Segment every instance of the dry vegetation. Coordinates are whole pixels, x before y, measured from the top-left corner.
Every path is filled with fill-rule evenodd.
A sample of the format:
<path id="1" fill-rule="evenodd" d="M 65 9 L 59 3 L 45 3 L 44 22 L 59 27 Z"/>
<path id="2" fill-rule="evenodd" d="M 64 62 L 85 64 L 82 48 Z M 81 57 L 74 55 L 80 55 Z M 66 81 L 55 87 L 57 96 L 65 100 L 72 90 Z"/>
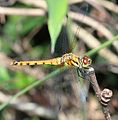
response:
<path id="1" fill-rule="evenodd" d="M 117 35 L 118 31 L 118 4 L 116 0 L 98 0 L 69 0 L 68 7 L 68 11 L 63 20 L 63 25 L 61 31 L 57 34 L 58 38 L 56 39 L 55 52 L 51 55 L 52 39 L 50 39 L 48 28 L 49 10 L 45 0 L 0 0 L 0 104 L 1 102 L 0 111 L 0 119 L 7 120 L 49 120 L 49 119 L 56 120 L 84 120 L 88 119 L 93 120 L 104 120 L 104 115 L 102 111 L 101 106 L 96 97 L 91 86 L 88 85 L 88 81 L 83 80 L 77 76 L 76 67 L 68 70 L 55 72 L 54 73 L 51 71 L 55 71 L 60 67 L 50 66 L 36 66 L 14 67 L 9 64 L 15 59 L 17 60 L 46 59 L 59 56 L 63 54 L 71 51 L 78 55 L 81 55 L 85 53 L 89 53 L 88 51 L 98 47 L 103 46 L 103 48 L 99 51 L 94 51 L 91 56 L 92 61 L 93 61 L 92 65 L 95 69 L 96 76 L 101 90 L 105 88 L 110 88 L 113 92 L 113 96 L 108 106 L 113 120 L 118 120 L 118 51 L 118 40 L 114 41 L 110 46 L 104 46 L 102 45 L 107 41 L 114 39 L 112 38 L 118 39 Z M 87 98 L 85 93 L 88 93 Z M 61 12 L 61 5 L 59 10 Z M 56 13 L 57 15 L 60 13 Z"/>

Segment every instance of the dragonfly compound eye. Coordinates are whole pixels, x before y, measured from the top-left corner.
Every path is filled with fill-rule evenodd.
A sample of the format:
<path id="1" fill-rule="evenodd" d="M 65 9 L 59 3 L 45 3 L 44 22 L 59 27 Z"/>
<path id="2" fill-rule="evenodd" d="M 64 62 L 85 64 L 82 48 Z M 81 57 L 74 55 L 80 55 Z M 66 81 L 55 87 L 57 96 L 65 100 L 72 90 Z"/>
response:
<path id="1" fill-rule="evenodd" d="M 83 67 L 87 67 L 91 64 L 91 60 L 88 56 L 84 56 L 82 59 Z"/>

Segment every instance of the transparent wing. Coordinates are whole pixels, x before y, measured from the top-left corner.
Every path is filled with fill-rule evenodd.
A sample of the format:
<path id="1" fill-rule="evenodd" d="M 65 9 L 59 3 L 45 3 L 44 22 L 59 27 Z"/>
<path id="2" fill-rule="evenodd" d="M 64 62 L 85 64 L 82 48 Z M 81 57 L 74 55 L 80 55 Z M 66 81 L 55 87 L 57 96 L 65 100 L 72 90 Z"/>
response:
<path id="1" fill-rule="evenodd" d="M 87 107 L 86 102 L 87 102 L 88 90 L 88 82 L 83 80 L 82 78 L 78 76 L 76 69 L 75 67 L 75 69 L 66 71 L 63 75 L 58 78 L 56 78 L 55 85 L 54 85 L 56 93 L 57 104 L 59 112 L 66 112 L 66 116 L 73 114 L 74 115 L 72 119 L 74 119 L 76 114 L 77 116 L 76 115 L 77 120 L 86 119 L 87 119 L 86 111 Z M 66 23 L 67 21 L 67 29 L 64 28 L 63 31 L 67 30 L 66 32 L 62 32 L 61 35 L 60 42 L 59 41 L 57 41 L 62 44 L 61 47 L 62 53 L 65 53 L 72 52 L 75 47 L 77 44 L 77 39 L 76 41 L 75 36 L 73 33 L 71 29 L 71 25 L 73 22 L 68 16 Z M 84 20 L 84 16 L 87 14 L 88 10 L 88 4 L 86 3 L 84 3 L 79 6 L 77 5 L 72 5 L 70 8 L 71 11 L 79 12 L 84 15 L 81 18 L 82 22 Z M 77 31 L 78 34 L 80 30 L 78 26 Z M 76 51 L 76 53 L 79 53 L 79 51 Z M 76 111 L 76 113 L 72 113 L 74 111 Z M 57 50 L 59 50 L 58 48 Z M 70 69 L 72 69 L 71 67 Z M 84 119 L 83 117 L 84 115 Z M 67 42 L 64 42 L 65 41 Z"/>
<path id="2" fill-rule="evenodd" d="M 78 29 L 77 27 L 76 33 L 73 34 L 72 29 L 72 24 L 77 21 L 72 20 L 70 17 L 70 15 L 71 11 L 77 13 L 81 13 L 80 19 L 82 20 L 80 21 L 84 21 L 85 16 L 88 14 L 89 10 L 89 5 L 86 3 L 81 3 L 79 7 L 79 5 L 74 5 L 70 6 L 70 11 L 68 13 L 67 27 L 67 31 L 70 45 L 71 49 L 71 53 L 73 50 L 74 52 L 78 50 L 77 47 L 78 43 L 77 45 L 77 40 L 75 36 L 77 34 L 79 34 L 80 30 L 81 30 L 79 26 L 83 25 L 80 23 L 82 22 L 78 23 L 77 22 L 78 25 Z"/>
<path id="3" fill-rule="evenodd" d="M 86 109 L 86 105 L 87 91 L 88 89 L 86 88 L 85 81 L 79 77 L 76 70 L 78 68 L 74 68 L 73 70 L 68 70 L 66 71 L 62 74 L 57 76 L 52 80 L 46 83 L 45 91 L 46 89 L 47 93 L 45 93 L 50 105 L 50 107 L 51 107 L 55 110 L 58 115 L 58 113 L 62 113 L 67 117 L 66 119 L 72 115 L 74 115 L 72 119 L 69 120 L 71 120 L 75 118 L 75 113 L 77 116 L 76 115 L 77 120 L 81 120 L 82 116 L 86 117 L 85 113 Z M 58 41 L 57 41 L 55 54 L 58 56 L 60 56 L 65 53 L 68 53 L 69 50 L 67 49 L 71 46 L 68 46 L 69 44 L 67 37 L 68 38 L 70 38 L 70 43 L 73 47 L 69 48 L 71 49 L 74 48 L 76 44 L 78 42 L 75 39 L 75 37 L 73 34 L 69 37 L 68 37 L 66 32 L 62 32 L 61 37 L 60 36 Z M 78 5 L 73 5 L 70 9 L 74 11 L 83 13 L 83 17 L 80 19 L 84 20 L 84 17 L 87 13 L 88 8 L 88 4 L 81 4 L 79 8 L 78 9 Z M 82 29 L 77 28 L 77 32 L 78 32 Z M 75 41 L 77 42 L 76 43 L 74 44 L 72 43 Z M 63 28 L 63 31 L 65 31 L 65 28 Z M 70 31 L 69 36 L 72 32 Z M 70 25 L 70 29 L 68 30 L 71 30 L 71 27 Z M 62 50 L 60 54 L 60 49 Z M 58 47 L 61 46 L 61 48 Z M 71 69 L 73 68 L 69 68 Z M 68 23 L 68 20 L 67 21 Z"/>

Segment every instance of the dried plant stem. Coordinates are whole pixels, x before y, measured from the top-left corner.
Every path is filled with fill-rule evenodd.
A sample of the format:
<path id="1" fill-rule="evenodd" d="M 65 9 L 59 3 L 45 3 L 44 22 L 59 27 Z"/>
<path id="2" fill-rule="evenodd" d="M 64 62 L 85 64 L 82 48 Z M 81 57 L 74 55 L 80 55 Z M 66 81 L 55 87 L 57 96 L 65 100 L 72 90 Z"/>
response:
<path id="1" fill-rule="evenodd" d="M 0 5 L 0 14 L 7 15 L 18 15 L 31 16 L 44 16 L 46 13 L 47 12 L 42 9 L 34 8 L 36 9 L 32 8 L 15 8 L 1 7 Z"/>
<path id="2" fill-rule="evenodd" d="M 101 95 L 102 91 L 101 91 L 97 81 L 95 73 L 94 68 L 90 67 L 87 71 L 86 69 L 86 73 L 85 78 L 91 82 L 89 83 L 91 83 L 97 97 L 102 106 L 102 110 L 104 114 L 106 120 L 111 120 L 111 118 L 109 110 L 107 106 L 106 104 L 106 107 L 103 103 L 102 105 L 101 99 Z M 110 98 L 109 99 L 112 97 L 110 95 Z M 111 100 L 109 100 L 109 101 L 110 101 Z"/>
<path id="3" fill-rule="evenodd" d="M 17 98 L 10 102 L 9 105 L 14 108 L 21 111 L 26 113 L 31 116 L 31 115 L 35 115 L 46 118 L 51 119 L 56 119 L 57 115 L 57 112 L 50 108 L 47 108 L 43 106 L 41 106 L 38 104 L 31 102 L 27 101 L 29 100 L 24 100 L 22 96 L 21 98 Z M 9 99 L 13 97 L 14 96 L 7 95 L 2 92 L 0 92 L 0 103 L 4 103 L 8 101 Z"/>

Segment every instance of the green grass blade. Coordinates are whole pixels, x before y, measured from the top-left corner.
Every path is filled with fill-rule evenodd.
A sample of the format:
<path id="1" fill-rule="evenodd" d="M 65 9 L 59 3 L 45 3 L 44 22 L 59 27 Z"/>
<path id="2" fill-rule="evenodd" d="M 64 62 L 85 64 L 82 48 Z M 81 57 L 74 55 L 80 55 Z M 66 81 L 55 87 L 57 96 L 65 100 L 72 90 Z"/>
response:
<path id="1" fill-rule="evenodd" d="M 115 40 L 118 40 L 118 35 L 114 36 L 115 37 L 111 40 L 109 40 L 105 42 L 98 47 L 94 49 L 93 49 L 86 53 L 86 55 L 91 56 L 93 55 L 102 49 L 107 47 L 112 44 Z"/>
<path id="2" fill-rule="evenodd" d="M 0 111 L 4 109 L 5 107 L 9 105 L 9 103 L 18 97 L 22 95 L 34 87 L 38 85 L 40 85 L 51 78 L 59 74 L 65 70 L 66 68 L 67 67 L 64 67 L 60 68 L 56 70 L 55 70 L 51 73 L 47 75 L 44 79 L 35 81 L 35 82 L 30 85 L 22 90 L 12 97 L 6 102 L 1 105 L 0 106 Z"/>

